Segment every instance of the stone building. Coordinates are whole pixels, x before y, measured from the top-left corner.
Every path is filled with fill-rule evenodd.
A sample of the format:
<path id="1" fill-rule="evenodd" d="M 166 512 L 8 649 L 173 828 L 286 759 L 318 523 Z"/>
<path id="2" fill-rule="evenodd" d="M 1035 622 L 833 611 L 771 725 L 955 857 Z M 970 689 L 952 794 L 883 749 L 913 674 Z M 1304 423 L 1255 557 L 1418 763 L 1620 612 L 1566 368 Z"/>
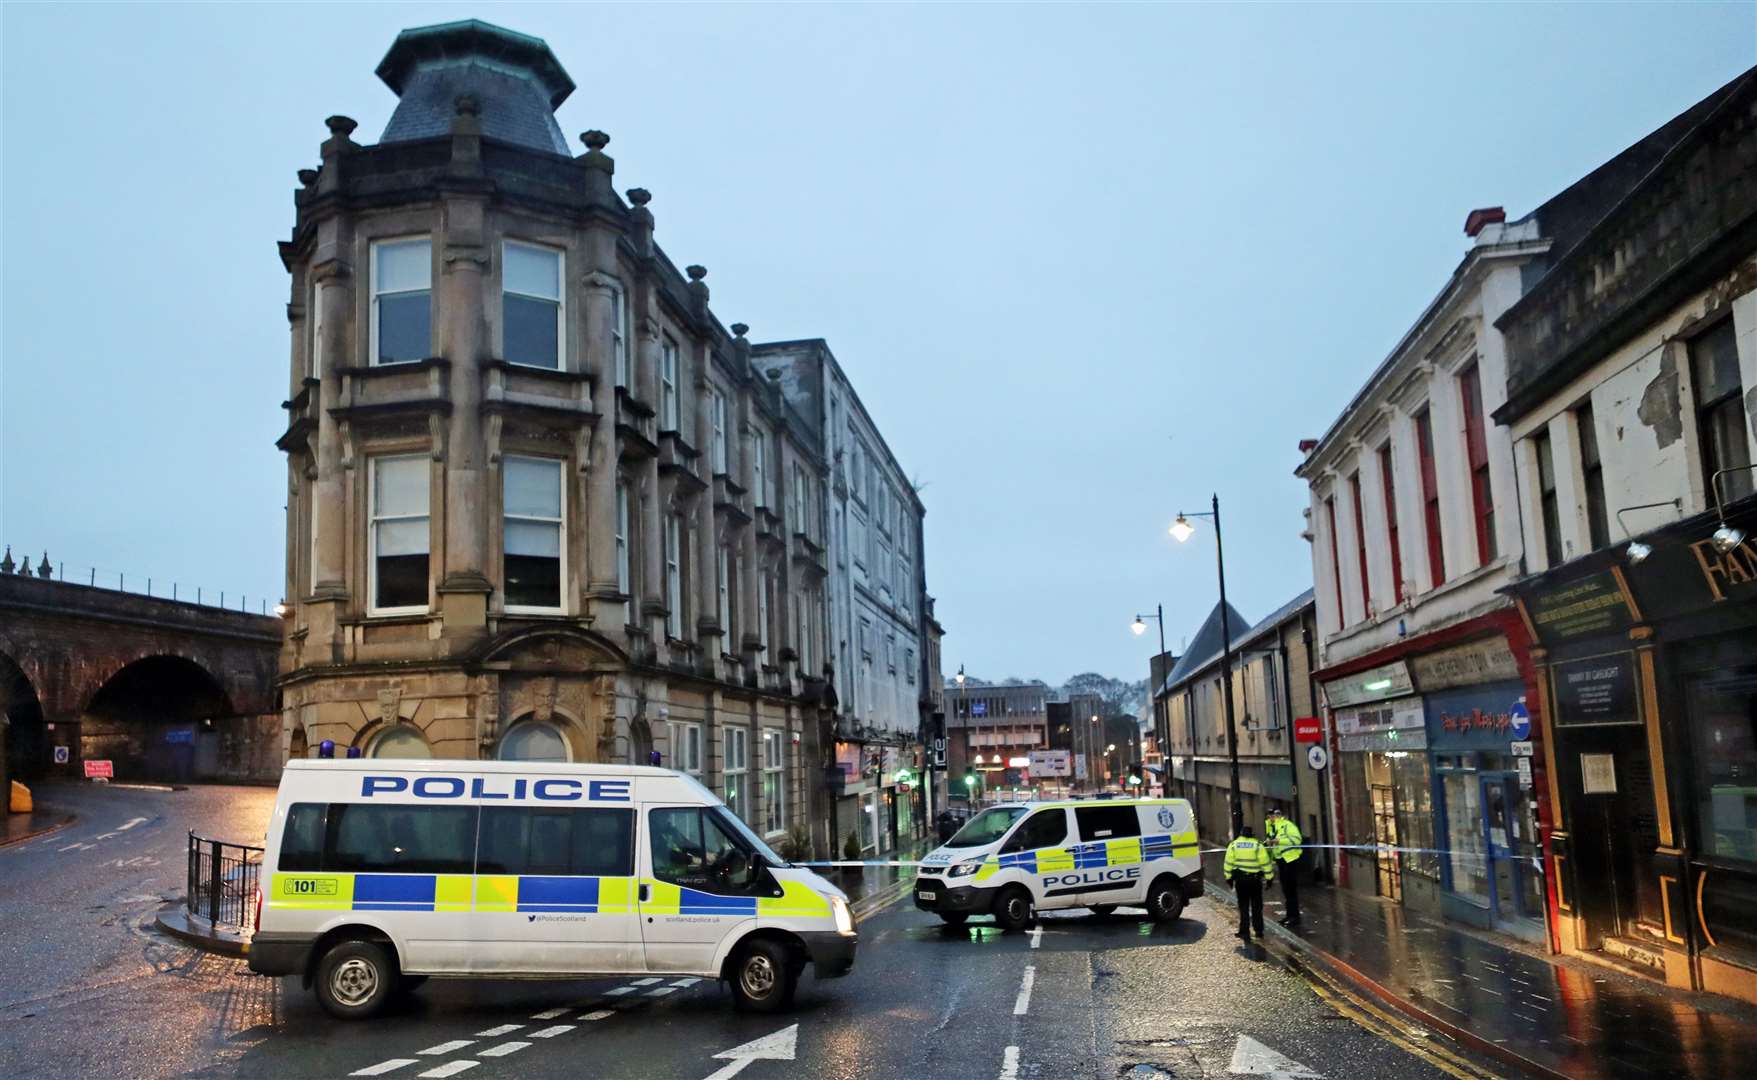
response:
<path id="1" fill-rule="evenodd" d="M 301 171 L 292 235 L 280 248 L 291 282 L 287 507 L 287 630 L 280 677 L 288 754 L 312 753 L 322 740 L 369 755 L 646 763 L 655 750 L 667 766 L 698 776 L 762 833 L 779 839 L 795 826 L 812 826 L 819 851 L 830 843 L 821 783 L 835 698 L 827 680 L 827 458 L 818 425 L 800 416 L 753 364 L 744 325 L 724 326 L 710 308 L 704 267 L 678 268 L 656 243 L 648 191 L 615 192 L 606 134 L 589 130 L 573 157 L 552 114 L 575 86 L 543 41 L 473 21 L 403 31 L 376 71 L 401 100 L 376 145 L 355 142 L 353 120 L 331 116 L 319 168 Z"/>
<path id="2" fill-rule="evenodd" d="M 1554 819 L 1546 844 L 1553 894 L 1553 944 L 1562 952 L 1691 988 L 1757 1001 L 1757 546 L 1757 272 L 1757 69 L 1749 70 L 1643 139 L 1644 167 L 1621 199 L 1597 220 L 1497 322 L 1508 343 L 1508 394 L 1495 418 L 1509 433 L 1517 459 L 1528 574 L 1510 587 L 1530 634 L 1549 731 L 1541 772 Z"/>
<path id="3" fill-rule="evenodd" d="M 1052 702 L 1056 691 L 1040 682 L 1017 685 L 981 685 L 971 682 L 948 689 L 948 775 L 951 800 L 978 799 L 989 801 L 1004 797 L 1023 798 L 1041 783 L 1030 776 L 1027 757 L 1032 750 L 1050 748 L 1048 707 Z"/>
<path id="4" fill-rule="evenodd" d="M 921 556 L 924 509 L 914 489 L 827 343 L 820 339 L 761 344 L 754 349 L 752 363 L 779 386 L 788 403 L 820 435 L 821 461 L 830 478 L 826 501 L 829 520 L 829 657 L 839 675 L 834 754 L 841 775 L 829 774 L 838 835 L 856 834 L 863 851 L 888 852 L 907 839 L 926 835 L 925 791 L 917 781 L 925 763 L 921 681 L 926 612 Z"/>

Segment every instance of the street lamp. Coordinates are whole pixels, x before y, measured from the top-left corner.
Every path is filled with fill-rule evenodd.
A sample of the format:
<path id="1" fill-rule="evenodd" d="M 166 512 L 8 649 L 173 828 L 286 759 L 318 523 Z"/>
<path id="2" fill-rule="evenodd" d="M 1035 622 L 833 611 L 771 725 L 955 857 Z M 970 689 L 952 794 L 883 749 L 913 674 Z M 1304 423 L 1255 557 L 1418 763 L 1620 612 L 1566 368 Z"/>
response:
<path id="1" fill-rule="evenodd" d="M 1223 646 L 1221 675 L 1228 744 L 1230 771 L 1232 831 L 1236 836 L 1243 823 L 1243 812 L 1240 794 L 1240 778 L 1237 734 L 1231 678 L 1232 652 L 1229 618 L 1227 608 L 1220 510 L 1217 493 L 1211 496 L 1211 512 L 1179 513 L 1170 528 L 1170 534 L 1181 544 L 1196 532 L 1188 517 L 1209 517 L 1215 525 L 1218 586 Z"/>

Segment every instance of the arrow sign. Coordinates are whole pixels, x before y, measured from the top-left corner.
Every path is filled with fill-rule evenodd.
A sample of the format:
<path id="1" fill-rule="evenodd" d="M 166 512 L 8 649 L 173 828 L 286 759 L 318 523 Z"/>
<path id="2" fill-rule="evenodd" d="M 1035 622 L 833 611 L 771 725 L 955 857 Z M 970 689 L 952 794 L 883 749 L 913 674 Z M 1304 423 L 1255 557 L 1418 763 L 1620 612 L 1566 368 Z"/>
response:
<path id="1" fill-rule="evenodd" d="M 1229 1066 L 1230 1074 L 1270 1077 L 1274 1080 L 1321 1080 L 1323 1075 L 1247 1036 L 1239 1035 Z"/>
<path id="2" fill-rule="evenodd" d="M 714 1059 L 729 1060 L 728 1064 L 710 1075 L 705 1080 L 730 1080 L 754 1060 L 770 1060 L 791 1061 L 795 1059 L 798 1025 L 794 1024 L 776 1032 L 714 1055 Z"/>

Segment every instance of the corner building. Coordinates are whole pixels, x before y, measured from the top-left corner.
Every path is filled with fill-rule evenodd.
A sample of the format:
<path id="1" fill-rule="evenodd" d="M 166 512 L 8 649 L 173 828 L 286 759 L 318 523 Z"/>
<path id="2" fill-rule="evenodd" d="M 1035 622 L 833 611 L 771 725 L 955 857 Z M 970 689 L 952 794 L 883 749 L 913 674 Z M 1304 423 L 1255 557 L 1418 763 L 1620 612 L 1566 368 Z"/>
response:
<path id="1" fill-rule="evenodd" d="M 325 739 L 368 756 L 645 763 L 658 750 L 665 765 L 699 777 L 760 832 L 779 843 L 802 827 L 820 852 L 829 842 L 822 776 L 833 701 L 826 665 L 825 457 L 820 436 L 752 366 L 744 325 L 723 326 L 710 309 L 704 267 L 678 268 L 656 244 L 647 191 L 615 192 L 607 135 L 586 131 L 583 154 L 572 156 L 552 114 L 575 86 L 543 41 L 473 21 L 403 31 L 376 71 L 401 100 L 376 145 L 355 142 L 353 120 L 331 116 L 320 168 L 301 171 L 294 229 L 280 251 L 291 278 L 288 426 L 278 444 L 288 457 L 287 629 L 280 674 L 286 753 L 302 757 Z"/>

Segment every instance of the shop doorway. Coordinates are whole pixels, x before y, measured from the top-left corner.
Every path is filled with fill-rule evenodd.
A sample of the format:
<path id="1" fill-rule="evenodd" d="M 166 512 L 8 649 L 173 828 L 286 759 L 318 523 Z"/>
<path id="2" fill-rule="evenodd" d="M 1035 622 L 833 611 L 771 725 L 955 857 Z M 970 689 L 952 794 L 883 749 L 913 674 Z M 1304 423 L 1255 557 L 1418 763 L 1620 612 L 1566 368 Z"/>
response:
<path id="1" fill-rule="evenodd" d="M 1387 768 L 1386 782 L 1382 784 L 1375 782 L 1370 785 L 1370 792 L 1374 831 L 1378 894 L 1398 902 L 1402 901 L 1401 853 L 1398 849 L 1398 831 L 1394 790 L 1389 781 Z M 1381 755 L 1369 755 L 1375 759 Z"/>
<path id="2" fill-rule="evenodd" d="M 1490 908 L 1496 928 L 1525 935 L 1535 919 L 1540 925 L 1543 916 L 1541 873 L 1534 860 L 1535 823 L 1531 818 L 1531 801 L 1523 796 L 1516 774 L 1490 774 L 1480 778 Z"/>
<path id="3" fill-rule="evenodd" d="M 1572 833 L 1574 904 L 1581 917 L 1585 949 L 1600 949 L 1606 939 L 1633 932 L 1640 914 L 1639 869 L 1644 860 L 1641 846 L 1655 844 L 1650 767 L 1644 729 L 1638 725 L 1570 729 L 1558 757 Z"/>

